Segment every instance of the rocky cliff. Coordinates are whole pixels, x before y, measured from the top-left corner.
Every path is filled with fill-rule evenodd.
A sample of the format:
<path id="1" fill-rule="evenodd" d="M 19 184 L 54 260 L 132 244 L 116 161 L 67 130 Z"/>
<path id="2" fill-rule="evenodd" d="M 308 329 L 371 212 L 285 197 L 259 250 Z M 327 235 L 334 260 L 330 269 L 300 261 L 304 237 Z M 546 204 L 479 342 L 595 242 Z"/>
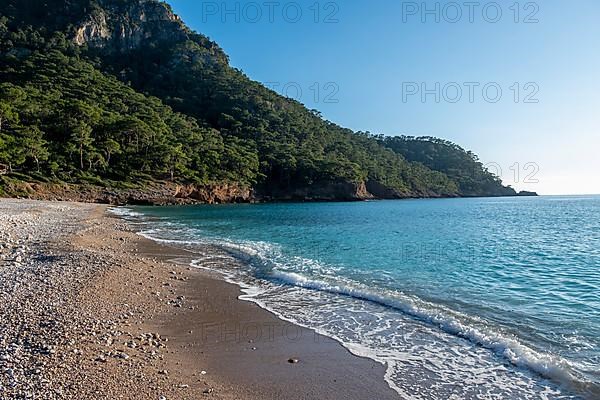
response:
<path id="1" fill-rule="evenodd" d="M 180 184 L 169 182 L 157 182 L 138 188 L 121 188 L 101 187 L 84 184 L 49 183 L 0 180 L 0 196 L 17 197 L 39 200 L 49 200 L 70 201 L 122 205 L 130 204 L 141 205 L 164 205 L 246 203 L 277 201 L 357 201 L 381 198 L 402 198 L 399 194 L 385 197 L 375 196 L 367 191 L 365 183 L 353 184 L 345 182 L 332 183 L 328 185 L 317 185 L 300 188 L 288 191 L 273 191 L 268 194 L 257 193 L 251 188 L 234 184 L 217 184 L 200 186 L 191 184 Z"/>
<path id="2" fill-rule="evenodd" d="M 11 197 L 16 197 L 40 200 L 47 200 L 70 201 L 122 205 L 128 204 L 145 205 L 205 204 L 240 203 L 248 203 L 257 201 L 251 188 L 233 184 L 219 184 L 202 186 L 177 184 L 170 182 L 158 182 L 146 185 L 142 188 L 122 188 L 100 187 L 92 185 L 59 183 L 32 183 L 17 181 L 0 181 L 0 195 Z"/>
<path id="3" fill-rule="evenodd" d="M 167 4 L 143 0 L 132 1 L 123 3 L 112 0 L 103 0 L 99 3 L 103 6 L 95 9 L 81 21 L 75 29 L 73 40 L 79 45 L 101 48 L 111 45 L 119 49 L 131 49 L 139 47 L 143 41 L 152 40 L 163 40 L 178 41 L 184 39 L 187 33 L 187 29 Z"/>

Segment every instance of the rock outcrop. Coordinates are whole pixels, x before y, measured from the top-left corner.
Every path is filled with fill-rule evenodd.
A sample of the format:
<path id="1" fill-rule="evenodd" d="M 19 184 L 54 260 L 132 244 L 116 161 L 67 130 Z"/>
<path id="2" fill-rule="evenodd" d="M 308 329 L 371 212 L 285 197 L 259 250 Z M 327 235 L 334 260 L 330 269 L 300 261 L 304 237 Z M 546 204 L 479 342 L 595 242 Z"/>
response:
<path id="1" fill-rule="evenodd" d="M 4 195 L 39 200 L 49 200 L 70 201 L 119 205 L 131 204 L 142 205 L 210 204 L 243 203 L 282 201 L 357 201 L 377 199 L 397 199 L 410 197 L 383 187 L 365 183 L 336 182 L 276 190 L 265 188 L 255 191 L 250 187 L 233 183 L 212 184 L 206 185 L 182 184 L 171 182 L 156 182 L 147 184 L 142 187 L 130 188 L 121 188 L 103 187 L 85 184 L 50 183 L 11 181 L 0 186 Z"/>
<path id="2" fill-rule="evenodd" d="M 387 187 L 376 181 L 369 180 L 365 186 L 367 191 L 373 196 L 378 198 L 387 199 L 395 199 L 404 198 L 408 196 L 398 191 Z"/>
<path id="3" fill-rule="evenodd" d="M 120 3 L 113 0 L 102 0 L 103 8 L 93 12 L 75 28 L 74 40 L 76 44 L 97 48 L 109 46 L 121 49 L 131 49 L 139 47 L 142 42 L 149 39 L 158 40 L 180 40 L 187 34 L 187 30 L 179 18 L 167 4 L 152 1 L 140 0 L 134 2 Z"/>
<path id="4" fill-rule="evenodd" d="M 79 45 L 83 45 L 86 44 L 94 46 L 102 46 L 111 38 L 112 34 L 108 26 L 106 15 L 103 13 L 98 13 L 97 15 L 93 16 L 87 21 L 83 22 L 76 30 L 74 41 Z"/>
<path id="5" fill-rule="evenodd" d="M 97 186 L 78 184 L 38 183 L 16 182 L 3 185 L 3 190 L 6 195 L 13 197 L 19 197 L 40 200 L 49 200 L 70 201 L 119 205 L 129 204 L 148 205 L 203 204 L 236 203 L 247 203 L 255 201 L 254 193 L 250 188 L 235 184 L 218 184 L 201 186 L 195 185 L 183 185 L 171 182 L 152 183 L 139 188 L 122 189 L 118 188 L 105 188 Z"/>
<path id="6" fill-rule="evenodd" d="M 368 191 L 364 182 L 357 183 L 345 182 L 335 182 L 323 183 L 299 187 L 280 189 L 264 188 L 258 191 L 257 198 L 261 201 L 357 201 L 377 198 Z"/>

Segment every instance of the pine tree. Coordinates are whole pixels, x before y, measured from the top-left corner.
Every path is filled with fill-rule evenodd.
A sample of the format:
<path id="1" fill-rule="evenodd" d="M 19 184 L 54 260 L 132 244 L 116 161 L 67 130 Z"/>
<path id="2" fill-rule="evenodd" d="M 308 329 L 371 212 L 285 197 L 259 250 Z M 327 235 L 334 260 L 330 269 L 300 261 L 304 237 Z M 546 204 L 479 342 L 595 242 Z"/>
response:
<path id="1" fill-rule="evenodd" d="M 21 145 L 24 150 L 24 154 L 26 158 L 30 158 L 34 160 L 36 167 L 36 171 L 40 173 L 40 161 L 44 161 L 48 159 L 49 153 L 46 147 L 47 142 L 44 139 L 43 132 L 36 126 L 28 126 L 20 129 L 19 134 L 21 141 Z"/>
<path id="2" fill-rule="evenodd" d="M 95 141 L 91 136 L 92 128 L 84 122 L 80 121 L 75 124 L 76 125 L 72 128 L 72 132 L 70 138 L 70 143 L 73 148 L 75 148 L 79 155 L 79 166 L 80 170 L 84 170 L 84 154 L 88 149 L 90 145 Z"/>

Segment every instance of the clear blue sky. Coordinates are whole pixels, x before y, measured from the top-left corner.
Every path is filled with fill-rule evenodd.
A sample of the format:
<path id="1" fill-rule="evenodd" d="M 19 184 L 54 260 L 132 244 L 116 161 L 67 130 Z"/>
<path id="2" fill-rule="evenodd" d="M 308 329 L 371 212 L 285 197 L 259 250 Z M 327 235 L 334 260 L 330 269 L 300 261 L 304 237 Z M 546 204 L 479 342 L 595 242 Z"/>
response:
<path id="1" fill-rule="evenodd" d="M 232 64 L 254 79 L 267 84 L 281 93 L 287 87 L 287 95 L 321 111 L 325 117 L 345 127 L 390 135 L 428 135 L 449 139 L 476 153 L 493 168 L 500 168 L 505 182 L 519 189 L 535 190 L 543 194 L 600 194 L 600 0 L 558 0 L 477 2 L 471 7 L 462 2 L 405 2 L 389 0 L 299 1 L 214 1 L 167 0 L 189 26 L 213 39 L 229 54 Z M 540 182 L 522 182 L 536 167 L 526 163 L 535 163 L 540 170 L 529 178 Z M 494 103 L 498 86 L 503 95 Z M 423 87 L 432 92 L 421 97 Z M 515 178 L 516 162 L 521 172 Z M 458 98 L 457 85 L 463 93 Z"/>

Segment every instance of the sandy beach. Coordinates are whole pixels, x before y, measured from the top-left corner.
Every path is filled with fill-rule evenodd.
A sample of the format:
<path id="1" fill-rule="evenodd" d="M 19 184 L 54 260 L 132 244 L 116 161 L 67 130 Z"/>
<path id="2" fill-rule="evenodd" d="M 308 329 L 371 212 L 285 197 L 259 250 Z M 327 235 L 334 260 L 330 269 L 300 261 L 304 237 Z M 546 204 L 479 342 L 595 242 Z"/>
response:
<path id="1" fill-rule="evenodd" d="M 2 322 L 0 329 L 0 399 L 194 399 L 203 398 L 226 399 L 391 399 L 399 397 L 384 381 L 385 366 L 352 355 L 338 343 L 280 319 L 251 303 L 238 300 L 240 289 L 206 272 L 188 267 L 193 254 L 153 242 L 137 235 L 128 223 L 107 212 L 107 208 L 100 205 L 0 199 L 0 287 Z"/>

